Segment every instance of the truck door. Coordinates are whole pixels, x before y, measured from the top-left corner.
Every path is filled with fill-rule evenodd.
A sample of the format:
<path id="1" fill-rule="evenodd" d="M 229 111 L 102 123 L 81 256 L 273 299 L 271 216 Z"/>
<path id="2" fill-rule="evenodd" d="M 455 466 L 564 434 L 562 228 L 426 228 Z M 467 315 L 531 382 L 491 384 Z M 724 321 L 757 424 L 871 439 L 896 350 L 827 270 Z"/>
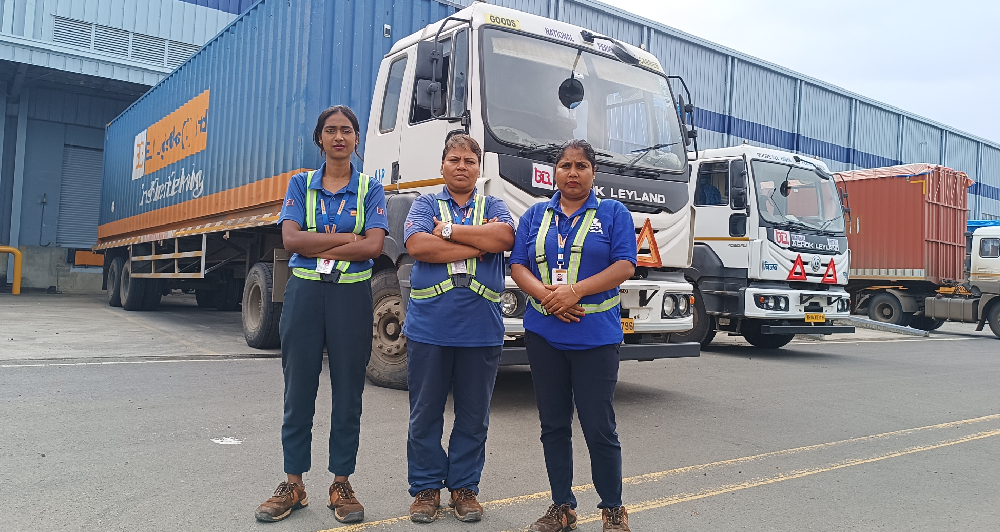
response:
<path id="1" fill-rule="evenodd" d="M 378 179 L 384 186 L 394 183 L 399 179 L 400 124 L 406 120 L 405 106 L 400 103 L 410 100 L 403 92 L 404 79 L 408 75 L 412 79 L 412 73 L 407 73 L 408 54 L 405 52 L 383 61 L 376 87 L 376 93 L 369 121 L 369 129 L 366 139 L 364 169 L 367 174 Z"/>
<path id="2" fill-rule="evenodd" d="M 404 90 L 407 94 L 405 109 L 401 109 L 398 129 L 400 130 L 399 169 L 400 181 L 416 181 L 440 178 L 441 153 L 448 133 L 453 130 L 464 130 L 458 119 L 465 112 L 468 91 L 469 55 L 469 32 L 466 26 L 449 36 L 442 36 L 443 58 L 441 72 L 433 73 L 440 85 L 439 97 L 432 102 L 433 114 L 430 106 L 418 101 L 418 87 L 426 85 L 419 82 L 429 78 L 430 68 L 422 67 L 424 56 L 418 52 L 413 70 L 414 74 L 404 86 Z"/>
<path id="3" fill-rule="evenodd" d="M 746 205 L 732 205 L 734 184 L 731 175 L 733 171 L 740 172 L 745 167 L 742 159 L 708 161 L 700 163 L 694 177 L 695 181 L 693 204 L 696 210 L 695 239 L 697 243 L 710 246 L 728 268 L 745 268 L 748 258 Z"/>

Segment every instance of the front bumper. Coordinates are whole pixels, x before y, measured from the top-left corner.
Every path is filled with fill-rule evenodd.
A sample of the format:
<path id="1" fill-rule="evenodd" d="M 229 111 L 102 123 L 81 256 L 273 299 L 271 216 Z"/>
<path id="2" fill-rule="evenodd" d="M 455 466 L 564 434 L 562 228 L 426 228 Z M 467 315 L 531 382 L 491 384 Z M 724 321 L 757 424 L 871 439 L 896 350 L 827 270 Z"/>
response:
<path id="1" fill-rule="evenodd" d="M 762 325 L 760 329 L 762 334 L 814 334 L 823 335 L 847 333 L 855 333 L 855 326 L 810 325 Z"/>
<path id="2" fill-rule="evenodd" d="M 844 305 L 849 299 L 849 294 L 843 290 L 817 291 L 794 290 L 789 288 L 775 287 L 760 288 L 751 286 L 741 290 L 742 306 L 745 318 L 776 320 L 803 321 L 806 313 L 824 313 L 827 320 L 840 319 L 847 319 L 850 315 L 849 305 Z M 786 297 L 789 303 L 788 310 L 769 310 L 758 307 L 755 301 L 758 296 L 779 296 Z M 836 331 L 839 332 L 854 332 L 852 326 L 850 331 Z"/>
<path id="3" fill-rule="evenodd" d="M 628 360 L 649 361 L 667 358 L 700 357 L 700 344 L 692 342 L 684 343 L 625 344 L 620 346 L 620 360 L 624 361 Z M 500 366 L 523 365 L 528 365 L 528 360 L 525 347 L 504 347 L 501 355 Z"/>

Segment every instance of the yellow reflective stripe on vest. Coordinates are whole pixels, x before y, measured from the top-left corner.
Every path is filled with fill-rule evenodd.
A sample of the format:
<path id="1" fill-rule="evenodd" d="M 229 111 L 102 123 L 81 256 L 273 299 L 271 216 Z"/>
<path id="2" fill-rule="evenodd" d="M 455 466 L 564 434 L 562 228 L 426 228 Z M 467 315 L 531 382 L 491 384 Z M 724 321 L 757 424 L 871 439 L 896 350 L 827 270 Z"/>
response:
<path id="1" fill-rule="evenodd" d="M 356 234 L 361 234 L 364 228 L 365 220 L 365 199 L 370 187 L 370 177 L 363 173 L 359 173 L 359 187 L 356 199 L 356 219 L 355 226 L 352 232 Z M 306 231 L 317 232 L 316 211 L 318 192 L 310 187 L 315 171 L 308 171 L 306 179 Z M 337 260 L 333 268 L 341 272 L 338 282 L 343 284 L 359 282 L 369 279 L 372 273 L 371 269 L 350 274 L 346 273 L 351 265 L 351 261 Z M 293 274 L 298 277 L 310 280 L 321 280 L 320 274 L 315 271 L 301 268 L 293 268 Z M 321 259 L 317 258 L 317 268 Z"/>
<path id="2" fill-rule="evenodd" d="M 441 282 L 429 287 L 421 289 L 411 289 L 410 294 L 411 299 L 426 299 L 438 296 L 454 288 L 452 264 L 448 262 L 447 267 L 448 278 Z M 494 303 L 500 303 L 500 294 L 490 289 L 475 279 L 477 263 L 477 257 L 466 259 L 467 273 L 473 277 L 468 288 L 479 295 Z M 478 226 L 482 225 L 485 214 L 485 197 L 481 195 L 476 195 L 473 208 L 473 225 Z M 442 223 L 453 223 L 450 207 L 447 200 L 437 199 Z"/>
<path id="3" fill-rule="evenodd" d="M 594 314 L 607 311 L 613 309 L 619 305 L 620 301 L 620 295 L 616 295 L 598 304 L 578 304 L 587 314 Z M 532 306 L 540 313 L 544 315 L 550 315 L 535 298 L 529 296 L 529 300 Z"/>
<path id="4" fill-rule="evenodd" d="M 411 290 L 410 295 L 411 299 L 427 299 L 438 296 L 456 287 L 450 278 L 442 282 L 427 288 Z M 499 303 L 500 297 L 498 293 L 490 289 L 478 281 L 474 279 L 470 282 L 469 289 L 481 296 L 494 303 Z"/>

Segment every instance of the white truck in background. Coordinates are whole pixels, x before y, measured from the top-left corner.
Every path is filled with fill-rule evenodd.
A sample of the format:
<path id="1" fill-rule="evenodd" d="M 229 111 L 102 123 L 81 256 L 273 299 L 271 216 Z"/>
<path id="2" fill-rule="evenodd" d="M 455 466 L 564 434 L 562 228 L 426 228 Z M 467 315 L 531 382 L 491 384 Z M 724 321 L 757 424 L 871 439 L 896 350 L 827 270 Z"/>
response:
<path id="1" fill-rule="evenodd" d="M 691 267 L 685 270 L 686 278 L 695 285 L 694 328 L 673 338 L 708 345 L 719 331 L 741 336 L 758 348 L 779 348 L 791 341 L 795 334 L 854 333 L 854 326 L 835 325 L 832 320 L 850 317 L 849 295 L 845 290 L 851 257 L 845 230 L 845 210 L 833 178 L 823 161 L 780 151 L 743 144 L 736 147 L 702 150 L 692 162 L 691 199 L 696 214 L 695 242 Z"/>

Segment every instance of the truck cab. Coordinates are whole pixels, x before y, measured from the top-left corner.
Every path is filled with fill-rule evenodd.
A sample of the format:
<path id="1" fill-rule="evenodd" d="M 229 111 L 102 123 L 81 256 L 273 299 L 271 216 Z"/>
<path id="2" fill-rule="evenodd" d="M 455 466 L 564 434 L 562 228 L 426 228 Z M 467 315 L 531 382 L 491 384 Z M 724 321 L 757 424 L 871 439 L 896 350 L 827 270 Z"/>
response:
<path id="1" fill-rule="evenodd" d="M 645 359 L 698 355 L 697 343 L 669 343 L 672 335 L 692 328 L 692 287 L 679 271 L 691 263 L 693 213 L 688 193 L 687 128 L 682 124 L 667 76 L 653 54 L 577 26 L 489 4 L 476 4 L 397 42 L 380 63 L 365 145 L 365 172 L 382 180 L 386 190 L 390 233 L 373 281 L 376 338 L 368 377 L 390 386 L 405 380 L 405 338 L 399 334 L 406 307 L 411 264 L 401 238 L 406 215 L 416 195 L 438 192 L 444 184 L 438 173 L 443 145 L 450 132 L 466 132 L 479 141 L 484 151 L 478 190 L 505 200 L 515 221 L 532 205 L 554 195 L 554 154 L 561 144 L 575 138 L 588 140 L 599 153 L 595 187 L 598 197 L 622 201 L 631 210 L 637 234 L 647 228 L 637 275 L 621 286 L 622 324 L 626 339 L 622 359 Z M 525 363 L 522 319 L 527 299 L 508 276 L 501 303 L 507 339 L 501 364 Z"/>
<path id="2" fill-rule="evenodd" d="M 854 333 L 854 327 L 835 325 L 833 320 L 849 317 L 849 297 L 844 288 L 848 278 L 850 256 L 846 234 L 845 213 L 833 178 L 821 160 L 745 144 L 737 147 L 703 150 L 693 162 L 689 190 L 696 215 L 692 268 L 685 270 L 688 279 L 696 285 L 695 325 L 683 338 L 709 345 L 718 330 L 741 336 L 756 347 L 777 348 L 787 344 L 795 334 Z"/>

